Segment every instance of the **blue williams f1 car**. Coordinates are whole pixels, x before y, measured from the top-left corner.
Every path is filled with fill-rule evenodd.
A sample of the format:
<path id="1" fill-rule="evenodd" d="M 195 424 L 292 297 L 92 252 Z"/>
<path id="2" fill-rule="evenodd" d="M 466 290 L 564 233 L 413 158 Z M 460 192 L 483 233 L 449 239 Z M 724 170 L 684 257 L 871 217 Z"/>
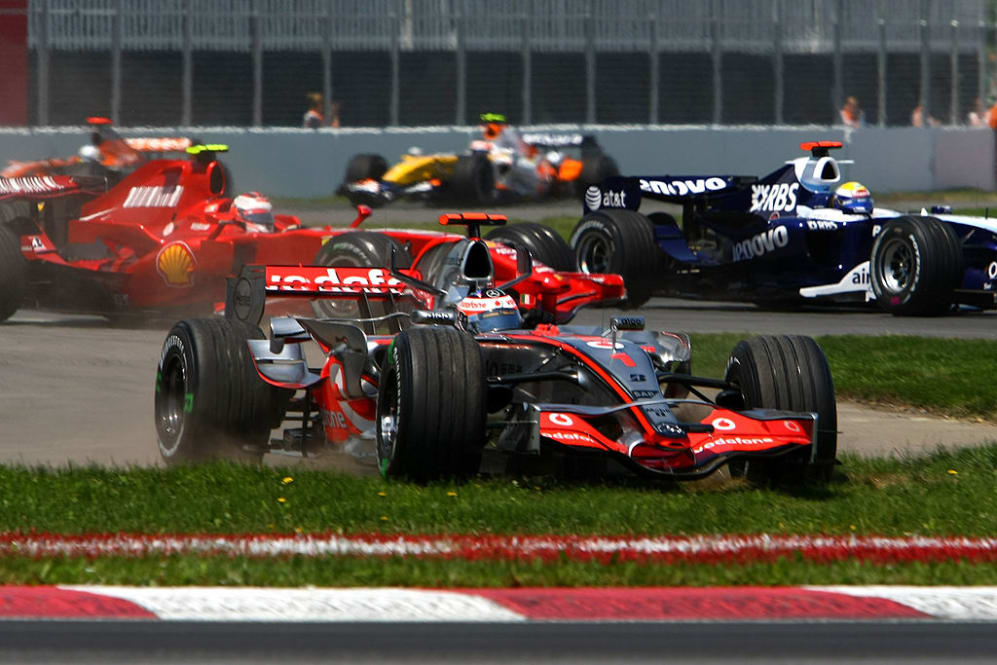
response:
<path id="1" fill-rule="evenodd" d="M 876 301 L 881 308 L 896 315 L 940 315 L 961 304 L 985 308 L 997 307 L 997 219 L 953 215 L 938 207 L 913 215 L 874 206 L 868 190 L 857 182 L 843 183 L 838 163 L 828 152 L 842 144 L 825 140 L 800 144 L 810 155 L 794 159 L 764 178 L 731 175 L 616 177 L 586 189 L 583 215 L 570 238 L 581 271 L 623 274 L 631 306 L 639 306 L 654 294 L 711 299 L 738 299 L 779 306 L 818 300 Z M 683 205 L 682 225 L 666 212 L 637 213 L 643 198 Z"/>

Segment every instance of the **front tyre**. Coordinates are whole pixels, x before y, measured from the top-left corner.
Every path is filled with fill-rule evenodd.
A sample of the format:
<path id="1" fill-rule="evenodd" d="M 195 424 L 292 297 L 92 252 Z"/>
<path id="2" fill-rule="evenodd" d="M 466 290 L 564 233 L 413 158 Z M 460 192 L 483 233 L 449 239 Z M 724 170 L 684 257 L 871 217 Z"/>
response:
<path id="1" fill-rule="evenodd" d="M 570 244 L 574 247 L 578 269 L 587 273 L 605 273 L 620 274 L 623 278 L 627 292 L 628 306 L 635 308 L 643 304 L 651 297 L 659 278 L 658 272 L 661 264 L 661 252 L 656 243 L 653 224 L 647 217 L 635 211 L 620 209 L 608 209 L 589 212 L 577 224 L 572 234 Z"/>
<path id="2" fill-rule="evenodd" d="M 394 339 L 382 377 L 377 406 L 377 453 L 379 469 L 385 478 L 406 478 L 420 483 L 440 479 L 466 478 L 479 470 L 485 438 L 485 383 L 481 351 L 474 338 L 453 328 L 417 327 L 402 332 Z"/>
<path id="3" fill-rule="evenodd" d="M 950 310 L 954 301 L 954 293 L 961 283 L 963 270 L 961 244 L 952 226 L 935 218 L 927 217 L 903 217 L 887 222 L 873 244 L 870 260 L 870 271 L 872 288 L 878 304 L 884 310 L 898 316 L 931 316 L 943 314 Z"/>
<path id="4" fill-rule="evenodd" d="M 0 322 L 4 321 L 13 315 L 21 306 L 24 298 L 27 285 L 27 265 L 20 251 L 20 240 L 9 225 L 0 225 Z"/>
<path id="5" fill-rule="evenodd" d="M 266 449 L 274 414 L 279 407 L 279 391 L 262 380 L 255 369 L 247 344 L 247 339 L 263 336 L 240 323 L 219 318 L 183 320 L 174 325 L 165 340 L 157 372 L 155 396 L 155 424 L 159 450 L 167 466 L 220 459 L 259 464 Z"/>
<path id="6" fill-rule="evenodd" d="M 801 336 L 762 336 L 739 342 L 730 354 L 725 380 L 739 388 L 744 398 L 744 407 L 816 413 L 818 417 L 813 454 L 805 456 L 792 455 L 768 460 L 755 460 L 731 465 L 732 473 L 745 472 L 753 479 L 779 482 L 790 481 L 811 481 L 825 484 L 831 477 L 836 455 L 837 424 L 834 385 L 826 358 L 821 348 L 812 338 Z"/>

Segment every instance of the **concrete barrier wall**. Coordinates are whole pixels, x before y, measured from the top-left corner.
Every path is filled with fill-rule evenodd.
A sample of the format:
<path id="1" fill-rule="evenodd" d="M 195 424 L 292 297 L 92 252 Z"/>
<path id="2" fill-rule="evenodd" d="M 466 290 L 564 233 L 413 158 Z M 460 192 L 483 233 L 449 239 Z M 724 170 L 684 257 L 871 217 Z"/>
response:
<path id="1" fill-rule="evenodd" d="M 802 141 L 821 139 L 844 141 L 845 147 L 834 156 L 856 162 L 843 168 L 846 179 L 860 180 L 874 192 L 928 190 L 965 187 L 994 190 L 995 136 L 990 128 L 864 128 L 850 131 L 826 127 L 764 127 L 600 126 L 531 127 L 541 131 L 593 133 L 626 175 L 681 175 L 712 174 L 763 175 L 800 154 L 799 145 Z M 383 154 L 391 163 L 412 145 L 426 152 L 460 152 L 478 132 L 476 127 L 442 127 L 436 128 L 339 129 L 145 128 L 121 129 L 125 136 L 189 135 L 206 142 L 228 143 L 232 151 L 225 157 L 240 190 L 257 190 L 275 196 L 311 198 L 330 195 L 340 185 L 348 157 L 362 152 Z M 72 155 L 89 139 L 86 127 L 32 129 L 0 129 L 0 162 Z"/>

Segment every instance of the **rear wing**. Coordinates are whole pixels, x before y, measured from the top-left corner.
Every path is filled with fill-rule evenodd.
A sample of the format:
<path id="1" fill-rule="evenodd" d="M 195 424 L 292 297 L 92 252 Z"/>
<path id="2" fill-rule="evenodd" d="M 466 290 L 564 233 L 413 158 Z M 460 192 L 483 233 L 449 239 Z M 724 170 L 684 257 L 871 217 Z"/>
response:
<path id="1" fill-rule="evenodd" d="M 584 197 L 584 208 L 586 213 L 603 208 L 623 208 L 633 210 L 638 210 L 642 197 L 672 203 L 683 204 L 694 200 L 726 195 L 742 190 L 751 184 L 758 182 L 758 178 L 754 176 L 720 175 L 704 176 L 667 176 L 610 177 L 600 184 L 591 186 L 586 189 Z"/>
<path id="2" fill-rule="evenodd" d="M 544 132 L 525 133 L 521 137 L 524 142 L 535 148 L 543 150 L 562 150 L 568 148 L 580 148 L 583 153 L 601 152 L 602 149 L 594 135 L 585 135 L 578 133 L 557 134 Z"/>
<path id="3" fill-rule="evenodd" d="M 405 281 L 418 281 L 418 272 L 409 270 L 397 270 L 394 275 L 390 269 L 378 267 L 330 267 L 291 265 L 269 265 L 265 266 L 244 266 L 239 276 L 228 279 L 225 309 L 226 318 L 235 319 L 258 326 L 262 319 L 267 298 L 274 297 L 341 299 L 350 300 L 365 304 L 371 301 L 412 302 L 423 304 L 422 299 Z M 401 281 L 396 275 L 410 280 Z"/>

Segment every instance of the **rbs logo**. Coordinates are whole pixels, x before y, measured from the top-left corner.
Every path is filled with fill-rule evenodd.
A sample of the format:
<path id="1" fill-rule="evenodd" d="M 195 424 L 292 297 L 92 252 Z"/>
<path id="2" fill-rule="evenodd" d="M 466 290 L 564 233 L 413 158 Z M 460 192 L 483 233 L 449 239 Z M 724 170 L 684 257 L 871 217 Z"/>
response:
<path id="1" fill-rule="evenodd" d="M 782 183 L 771 185 L 752 185 L 752 200 L 749 212 L 788 212 L 795 209 L 797 202 L 796 193 L 799 187 L 798 183 Z"/>

